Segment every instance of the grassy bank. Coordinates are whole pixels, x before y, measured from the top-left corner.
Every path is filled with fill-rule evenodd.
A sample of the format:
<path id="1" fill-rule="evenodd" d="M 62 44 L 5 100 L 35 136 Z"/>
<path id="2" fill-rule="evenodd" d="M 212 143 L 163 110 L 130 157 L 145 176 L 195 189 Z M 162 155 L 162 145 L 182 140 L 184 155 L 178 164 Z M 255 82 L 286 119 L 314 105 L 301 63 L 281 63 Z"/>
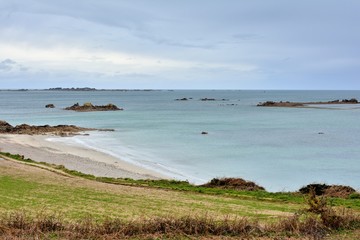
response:
<path id="1" fill-rule="evenodd" d="M 61 210 L 65 217 L 71 219 L 79 219 L 90 214 L 96 218 L 103 219 L 107 217 L 119 217 L 125 219 L 146 216 L 185 216 L 190 214 L 201 215 L 210 215 L 215 217 L 234 216 L 240 216 L 254 217 L 262 219 L 270 219 L 276 216 L 287 216 L 296 211 L 303 206 L 302 196 L 292 197 L 290 193 L 288 197 L 279 196 L 275 193 L 271 199 L 265 191 L 256 193 L 234 191 L 197 187 L 185 182 L 158 180 L 160 181 L 144 180 L 136 181 L 128 179 L 97 178 L 93 176 L 79 173 L 62 167 L 45 164 L 39 164 L 31 160 L 24 160 L 19 156 L 6 155 L 21 162 L 30 163 L 31 166 L 17 164 L 12 162 L 0 168 L 0 210 L 12 209 L 17 210 L 24 209 L 36 212 L 45 209 L 51 212 Z M 295 199 L 291 202 L 284 198 Z M 58 172 L 68 174 L 63 175 Z"/>
<path id="2" fill-rule="evenodd" d="M 232 236 L 255 237 L 294 236 L 324 236 L 329 233 L 338 233 L 346 229 L 359 229 L 360 200 L 356 198 L 342 199 L 338 198 L 328 199 L 326 204 L 336 207 L 328 222 L 322 220 L 321 213 L 309 213 L 303 210 L 308 206 L 304 200 L 305 196 L 298 193 L 271 193 L 264 191 L 242 191 L 195 186 L 183 181 L 147 180 L 101 178 L 66 169 L 62 166 L 38 163 L 30 159 L 23 159 L 22 155 L 2 154 L 13 161 L 0 160 L 0 234 L 30 234 L 32 228 L 34 234 L 44 234 L 45 238 L 77 238 L 83 234 L 89 238 L 98 239 L 106 235 L 110 239 L 118 237 L 127 238 L 166 236 Z M 331 227 L 334 221 L 342 223 Z"/>

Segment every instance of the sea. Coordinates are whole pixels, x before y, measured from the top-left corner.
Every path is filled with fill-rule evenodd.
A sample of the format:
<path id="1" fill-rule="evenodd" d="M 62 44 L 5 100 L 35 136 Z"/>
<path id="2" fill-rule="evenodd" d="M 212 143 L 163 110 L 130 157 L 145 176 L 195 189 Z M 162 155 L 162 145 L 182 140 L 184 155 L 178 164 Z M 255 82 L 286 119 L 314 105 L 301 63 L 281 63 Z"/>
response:
<path id="1" fill-rule="evenodd" d="M 360 105 L 316 105 L 311 108 L 256 107 L 259 102 L 270 101 L 326 101 L 356 98 L 360 100 L 360 91 L 323 91 L 247 90 L 156 90 L 78 91 L 30 90 L 28 91 L 0 91 L 0 119 L 15 125 L 25 123 L 35 125 L 45 125 L 72 124 L 84 127 L 114 129 L 114 132 L 90 132 L 90 136 L 80 136 L 60 138 L 49 137 L 48 141 L 59 141 L 69 144 L 82 146 L 106 153 L 138 166 L 150 169 L 175 179 L 188 181 L 195 184 L 202 184 L 214 178 L 237 177 L 253 181 L 271 191 L 294 191 L 307 184 L 318 183 L 347 185 L 360 190 Z M 121 111 L 95 112 L 77 112 L 62 110 L 66 107 L 78 103 L 82 104 L 88 102 L 97 105 L 112 103 L 125 109 Z M 51 110 L 44 107 L 51 103 L 57 106 Z M 211 101 L 200 101 L 205 98 L 216 99 Z M 188 98 L 182 102 L 175 99 Z"/>

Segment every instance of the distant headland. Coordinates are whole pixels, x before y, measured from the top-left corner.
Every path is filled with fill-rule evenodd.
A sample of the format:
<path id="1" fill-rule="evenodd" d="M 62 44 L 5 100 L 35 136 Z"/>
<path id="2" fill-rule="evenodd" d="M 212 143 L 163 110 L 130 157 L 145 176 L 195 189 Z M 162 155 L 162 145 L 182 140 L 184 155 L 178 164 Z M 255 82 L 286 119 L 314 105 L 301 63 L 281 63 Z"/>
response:
<path id="1" fill-rule="evenodd" d="M 101 89 L 86 87 L 72 87 L 68 88 L 58 87 L 54 87 L 56 88 L 38 89 L 0 89 L 0 91 L 16 91 L 20 92 L 29 91 L 86 91 L 120 91 L 124 92 L 131 91 L 142 91 L 146 92 L 155 91 L 174 91 L 172 90 L 151 89 Z"/>

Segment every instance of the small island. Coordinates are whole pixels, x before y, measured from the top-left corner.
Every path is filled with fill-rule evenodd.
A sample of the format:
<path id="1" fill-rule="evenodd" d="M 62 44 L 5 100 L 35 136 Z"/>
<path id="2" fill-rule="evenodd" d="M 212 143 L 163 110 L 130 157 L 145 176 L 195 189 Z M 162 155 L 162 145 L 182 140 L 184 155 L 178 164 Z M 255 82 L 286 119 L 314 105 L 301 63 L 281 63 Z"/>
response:
<path id="1" fill-rule="evenodd" d="M 357 104 L 359 103 L 357 99 L 353 98 L 349 99 L 337 100 L 323 102 L 319 101 L 320 102 L 288 102 L 290 101 L 282 102 L 284 101 L 277 102 L 271 101 L 261 102 L 256 106 L 265 107 L 305 107 L 308 105 L 322 105 L 341 104 Z"/>
<path id="2" fill-rule="evenodd" d="M 99 105 L 101 106 L 94 105 L 91 103 L 84 103 L 83 105 L 79 105 L 79 103 L 77 103 L 72 106 L 64 108 L 64 110 L 71 110 L 79 112 L 83 112 L 100 111 L 116 111 L 123 110 L 123 108 L 120 108 L 115 105 L 110 103 L 106 105 Z"/>

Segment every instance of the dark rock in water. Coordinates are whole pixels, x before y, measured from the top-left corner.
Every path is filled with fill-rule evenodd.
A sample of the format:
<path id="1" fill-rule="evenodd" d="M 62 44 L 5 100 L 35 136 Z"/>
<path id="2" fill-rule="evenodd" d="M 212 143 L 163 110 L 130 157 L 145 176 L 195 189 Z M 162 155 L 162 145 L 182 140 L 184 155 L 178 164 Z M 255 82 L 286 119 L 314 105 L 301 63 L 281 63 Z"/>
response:
<path id="1" fill-rule="evenodd" d="M 323 132 L 318 132 L 319 135 L 323 135 L 325 133 Z"/>
<path id="2" fill-rule="evenodd" d="M 210 182 L 203 185 L 201 186 L 205 187 L 218 188 L 227 189 L 231 189 L 248 191 L 252 191 L 265 190 L 263 187 L 258 185 L 253 182 L 244 180 L 245 179 L 237 178 L 225 178 L 217 179 L 219 178 L 215 178 L 210 181 Z"/>
<path id="3" fill-rule="evenodd" d="M 357 104 L 359 103 L 357 99 L 353 98 L 351 99 L 345 99 L 341 101 L 340 100 L 336 100 L 324 102 L 318 101 L 320 102 L 293 102 L 285 101 L 287 102 L 279 101 L 281 102 L 268 101 L 261 103 L 261 102 L 256 106 L 267 107 L 304 107 L 307 105 L 317 105 L 336 104 Z"/>
<path id="4" fill-rule="evenodd" d="M 116 130 L 112 129 L 98 129 L 98 131 L 108 132 L 112 132 Z"/>
<path id="5" fill-rule="evenodd" d="M 189 99 L 187 98 L 183 98 L 179 99 L 174 99 L 177 101 L 187 101 Z"/>
<path id="6" fill-rule="evenodd" d="M 300 107 L 305 105 L 303 103 L 293 102 L 281 102 L 283 101 L 278 102 L 270 101 L 265 101 L 267 102 L 257 104 L 257 106 L 270 107 Z"/>
<path id="7" fill-rule="evenodd" d="M 200 133 L 203 135 L 205 135 L 209 133 L 204 131 Z"/>
<path id="8" fill-rule="evenodd" d="M 48 104 L 44 107 L 49 108 L 55 108 L 55 105 L 53 104 Z"/>
<path id="9" fill-rule="evenodd" d="M 214 101 L 217 99 L 213 98 L 202 98 L 199 100 L 204 101 Z"/>
<path id="10" fill-rule="evenodd" d="M 358 100 L 354 98 L 350 99 L 349 100 L 347 99 L 342 100 L 343 103 L 358 103 Z"/>
<path id="11" fill-rule="evenodd" d="M 310 185 L 305 186 L 300 189 L 299 190 L 300 193 L 304 194 L 308 194 L 311 190 L 312 189 L 314 190 L 316 195 L 322 195 L 328 197 L 335 197 L 346 198 L 351 194 L 357 192 L 352 188 L 348 186 L 338 185 L 315 184 L 308 184 Z"/>
<path id="12" fill-rule="evenodd" d="M 115 105 L 110 103 L 106 105 L 99 106 L 93 105 L 90 103 L 84 103 L 82 106 L 77 103 L 70 107 L 67 107 L 63 110 L 71 110 L 81 112 L 100 111 L 113 111 L 124 110 L 121 108 L 119 108 Z"/>

